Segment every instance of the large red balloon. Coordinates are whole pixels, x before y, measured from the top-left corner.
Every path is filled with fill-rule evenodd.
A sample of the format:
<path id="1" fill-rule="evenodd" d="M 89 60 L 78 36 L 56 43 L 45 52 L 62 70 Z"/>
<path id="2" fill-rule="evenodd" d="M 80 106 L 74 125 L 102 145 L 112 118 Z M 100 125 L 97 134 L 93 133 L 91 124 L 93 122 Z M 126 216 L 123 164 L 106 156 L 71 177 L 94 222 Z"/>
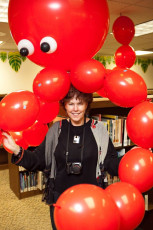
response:
<path id="1" fill-rule="evenodd" d="M 123 230 L 132 230 L 136 228 L 141 222 L 144 216 L 145 212 L 145 206 L 144 199 L 142 195 L 137 188 L 130 184 L 121 182 L 117 182 L 110 185 L 106 188 L 106 192 L 109 194 L 116 204 L 119 210 L 120 214 L 120 229 Z"/>
<path id="2" fill-rule="evenodd" d="M 109 26 L 109 12 L 107 2 L 106 0 L 93 0 L 95 1 L 87 0 L 76 1 L 64 0 L 38 0 L 40 1 L 32 0 L 10 0 L 8 12 L 10 29 L 14 39 L 17 44 L 20 42 L 21 48 L 25 47 L 30 48 L 35 51 L 29 56 L 29 59 L 39 65 L 45 66 L 66 68 L 66 70 L 70 70 L 72 65 L 79 60 L 83 60 L 85 58 L 92 58 L 102 46 L 107 35 Z M 41 51 L 40 47 L 44 42 L 48 42 L 47 49 L 50 45 L 49 51 L 43 52 Z M 28 40 L 28 42 L 23 40 L 24 39 Z"/>
<path id="3" fill-rule="evenodd" d="M 114 23 L 113 26 L 112 31 L 113 29 L 113 34 L 116 40 L 120 43 L 124 45 L 128 45 L 132 40 L 134 36 L 135 32 L 135 27 L 133 22 L 129 17 L 125 16 L 121 16 L 117 18 Z"/>
<path id="4" fill-rule="evenodd" d="M 32 126 L 25 130 L 23 130 L 23 137 L 25 141 L 30 145 L 28 146 L 37 146 L 41 144 L 45 137 L 48 131 L 48 127 L 47 124 L 43 124 L 38 122 L 37 120 Z"/>
<path id="5" fill-rule="evenodd" d="M 93 230 L 93 229 L 100 230 L 119 230 L 120 218 L 118 209 L 115 204 L 113 200 L 108 196 L 104 190 L 97 186 L 88 184 L 81 184 L 72 187 L 68 189 L 63 193 L 61 195 L 57 201 L 55 205 L 55 209 L 54 216 L 56 225 L 58 230 L 71 230 L 69 229 L 78 230 L 84 229 Z"/>
<path id="6" fill-rule="evenodd" d="M 72 84 L 79 90 L 86 93 L 91 93 L 95 92 L 101 88 L 102 88 L 104 80 L 105 73 L 105 69 L 103 65 L 99 62 L 96 60 L 92 59 L 90 60 L 86 60 L 76 65 L 72 70 L 70 77 Z"/>
<path id="7" fill-rule="evenodd" d="M 121 181 L 129 183 L 133 185 L 138 188 L 141 193 L 145 192 L 153 187 L 153 153 L 148 150 L 138 147 L 127 152 L 123 157 L 120 163 L 119 168 L 119 177 Z"/>
<path id="8" fill-rule="evenodd" d="M 127 124 L 127 129 L 128 135 L 133 142 L 143 148 L 152 148 L 153 146 L 153 103 L 148 101 L 146 101 L 139 104 L 130 110 L 130 111 L 127 117 L 127 121 L 126 126 Z"/>
<path id="9" fill-rule="evenodd" d="M 115 62 L 118 67 L 123 68 L 130 68 L 134 65 L 136 58 L 136 54 L 134 50 L 131 46 L 127 45 L 122 45 L 124 46 L 119 47 L 115 53 Z"/>
<path id="10" fill-rule="evenodd" d="M 40 109 L 37 119 L 40 122 L 46 124 L 50 122 L 58 115 L 59 111 L 59 102 L 53 102 L 49 103 L 41 100 L 39 100 L 40 104 Z"/>
<path id="11" fill-rule="evenodd" d="M 40 99 L 45 100 L 50 102 L 53 101 L 57 101 L 62 99 L 68 92 L 70 85 L 70 79 L 68 73 L 59 69 L 60 70 L 56 70 L 49 68 L 45 68 L 38 73 L 33 82 L 33 90 L 36 96 L 40 97 Z"/>
<path id="12" fill-rule="evenodd" d="M 39 103 L 37 98 L 32 92 L 22 90 L 24 91 L 21 91 L 13 92 L 7 95 L 1 100 L 0 107 L 0 128 L 6 131 L 14 131 L 14 132 L 18 131 L 22 131 L 22 130 L 27 128 L 33 124 L 34 123 L 39 112 Z"/>
<path id="13" fill-rule="evenodd" d="M 145 100 L 146 100 L 147 96 L 147 87 L 145 82 L 141 76 L 132 70 L 126 69 L 117 68 L 117 69 L 112 71 L 107 77 L 104 82 L 104 86 L 107 93 L 108 98 L 115 104 L 122 107 L 132 107 Z"/>

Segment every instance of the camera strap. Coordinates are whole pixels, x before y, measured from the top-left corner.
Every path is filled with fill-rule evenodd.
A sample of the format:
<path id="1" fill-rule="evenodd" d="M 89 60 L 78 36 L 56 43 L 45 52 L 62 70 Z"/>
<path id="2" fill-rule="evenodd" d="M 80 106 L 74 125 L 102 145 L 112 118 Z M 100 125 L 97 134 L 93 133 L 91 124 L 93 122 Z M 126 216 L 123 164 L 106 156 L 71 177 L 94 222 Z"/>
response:
<path id="1" fill-rule="evenodd" d="M 68 162 L 68 157 L 69 153 L 68 149 L 69 145 L 70 129 L 70 127 L 71 121 L 69 121 L 68 130 L 67 142 L 66 147 L 66 165 Z M 84 146 L 85 132 L 85 119 L 84 121 L 83 132 L 83 136 L 81 150 L 81 164 L 83 160 L 83 154 Z"/>

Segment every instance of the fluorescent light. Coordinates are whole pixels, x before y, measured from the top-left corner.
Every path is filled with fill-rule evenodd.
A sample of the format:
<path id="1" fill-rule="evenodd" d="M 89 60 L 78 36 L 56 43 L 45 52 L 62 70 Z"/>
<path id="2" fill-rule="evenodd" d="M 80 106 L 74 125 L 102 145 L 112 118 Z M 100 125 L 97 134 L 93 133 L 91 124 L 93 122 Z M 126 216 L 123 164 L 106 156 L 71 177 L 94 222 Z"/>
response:
<path id="1" fill-rule="evenodd" d="M 140 24 L 135 26 L 135 37 L 140 36 L 151 33 L 153 33 L 153 20 L 143 23 Z"/>
<path id="2" fill-rule="evenodd" d="M 143 51 L 137 50 L 139 51 L 135 51 L 135 52 L 137 56 L 142 55 L 152 54 L 153 52 L 151 51 Z"/>

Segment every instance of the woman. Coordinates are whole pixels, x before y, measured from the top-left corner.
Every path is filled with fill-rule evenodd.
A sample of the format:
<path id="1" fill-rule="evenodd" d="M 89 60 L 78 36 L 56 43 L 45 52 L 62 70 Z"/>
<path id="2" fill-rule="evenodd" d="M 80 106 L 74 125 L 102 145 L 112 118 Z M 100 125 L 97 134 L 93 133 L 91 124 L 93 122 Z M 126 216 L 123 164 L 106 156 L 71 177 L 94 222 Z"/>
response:
<path id="1" fill-rule="evenodd" d="M 55 122 L 48 132 L 45 139 L 40 146 L 39 146 L 32 152 L 28 150 L 24 150 L 14 142 L 14 140 L 8 134 L 4 132 L 5 138 L 4 142 L 5 146 L 13 152 L 12 159 L 12 163 L 23 166 L 25 168 L 30 171 L 40 170 L 42 171 L 49 172 L 50 179 L 48 181 L 49 193 L 47 189 L 47 195 L 46 199 L 50 203 L 56 202 L 61 193 L 71 186 L 83 183 L 87 183 L 95 185 L 98 185 L 97 178 L 102 175 L 102 170 L 107 170 L 112 176 L 118 175 L 118 166 L 121 159 L 117 157 L 117 153 L 109 137 L 106 129 L 101 122 L 95 121 L 86 117 L 87 111 L 92 101 L 92 94 L 83 93 L 71 86 L 69 91 L 65 98 L 61 102 L 65 109 L 69 118 L 61 121 L 63 122 Z M 53 206 L 50 207 L 51 219 L 53 229 L 56 229 L 53 217 Z"/>

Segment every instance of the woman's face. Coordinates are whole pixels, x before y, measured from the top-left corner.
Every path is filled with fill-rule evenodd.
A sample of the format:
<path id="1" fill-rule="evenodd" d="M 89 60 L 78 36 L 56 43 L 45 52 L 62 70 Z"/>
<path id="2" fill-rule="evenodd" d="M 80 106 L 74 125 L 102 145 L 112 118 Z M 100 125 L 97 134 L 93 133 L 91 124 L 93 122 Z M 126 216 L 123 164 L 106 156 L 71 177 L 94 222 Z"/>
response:
<path id="1" fill-rule="evenodd" d="M 88 104 L 83 100 L 78 99 L 77 97 L 77 100 L 75 96 L 67 102 L 65 104 L 65 108 L 68 115 L 71 120 L 71 123 L 75 126 L 83 125 L 84 123 L 84 117 Z"/>

